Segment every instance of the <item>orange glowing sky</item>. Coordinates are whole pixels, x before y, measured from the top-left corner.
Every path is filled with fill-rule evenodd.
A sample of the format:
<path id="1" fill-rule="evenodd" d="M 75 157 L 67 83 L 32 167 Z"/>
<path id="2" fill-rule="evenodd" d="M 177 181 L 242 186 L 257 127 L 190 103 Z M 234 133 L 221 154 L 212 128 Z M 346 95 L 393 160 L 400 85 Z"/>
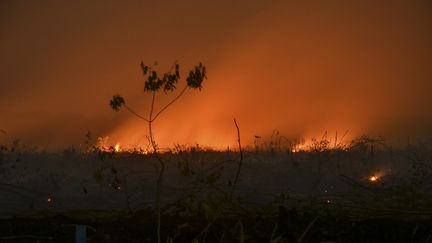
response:
<path id="1" fill-rule="evenodd" d="M 430 138 L 432 134 L 432 20 L 432 3 L 427 1 L 318 1 L 305 3 L 296 1 L 191 1 L 180 1 L 130 1 L 126 3 L 115 1 L 1 1 L 0 6 L 0 128 L 7 133 L 0 133 L 0 143 L 19 138 L 26 144 L 55 149 L 83 142 L 85 133 L 90 130 L 95 136 L 110 136 L 113 143 L 136 144 L 146 143 L 146 124 L 124 111 L 113 113 L 107 104 L 114 93 L 122 94 L 130 106 L 143 114 L 147 111 L 149 98 L 142 93 L 144 80 L 138 63 L 158 61 L 162 71 L 178 59 L 184 73 L 195 64 L 201 61 L 207 66 L 208 77 L 201 92 L 190 91 L 154 124 L 156 140 L 163 146 L 175 144 L 235 145 L 236 135 L 233 117 L 239 122 L 244 144 L 251 144 L 255 134 L 268 138 L 274 129 L 291 138 L 319 136 L 327 130 L 331 134 L 348 132 L 350 137 L 367 134 L 405 142 L 407 138 Z M 162 97 L 157 105 L 162 105 L 168 100 Z"/>

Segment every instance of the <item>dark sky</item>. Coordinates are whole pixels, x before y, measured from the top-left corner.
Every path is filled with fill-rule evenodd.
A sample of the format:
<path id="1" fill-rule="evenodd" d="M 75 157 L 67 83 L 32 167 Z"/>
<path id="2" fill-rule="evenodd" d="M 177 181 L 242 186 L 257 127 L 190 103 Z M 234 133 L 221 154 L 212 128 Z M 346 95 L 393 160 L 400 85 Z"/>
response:
<path id="1" fill-rule="evenodd" d="M 85 133 L 90 130 L 95 136 L 110 136 L 111 141 L 134 145 L 145 143 L 146 124 L 125 112 L 115 113 L 110 110 L 108 103 L 113 94 L 120 93 L 126 98 L 127 103 L 141 113 L 147 112 L 149 100 L 142 92 L 144 79 L 138 64 L 142 61 L 149 64 L 158 60 L 160 71 L 167 70 L 177 59 L 184 73 L 200 60 L 206 64 L 209 77 L 201 92 L 190 91 L 155 123 L 157 141 L 166 146 L 176 143 L 186 144 L 229 145 L 235 143 L 236 135 L 232 119 L 236 117 L 241 127 L 243 143 L 252 143 L 254 135 L 268 136 L 275 129 L 290 137 L 304 137 L 321 136 L 326 130 L 330 133 L 349 131 L 349 138 L 365 134 L 404 142 L 408 136 L 415 138 L 429 138 L 432 134 L 432 17 L 432 3 L 427 1 L 319 1 L 306 3 L 298 1 L 235 1 L 229 0 L 207 1 L 0 1 L 0 126 L 7 134 L 0 133 L 0 142 L 20 138 L 27 144 L 56 149 L 83 142 Z M 160 96 L 158 106 L 163 105 L 168 99 Z"/>

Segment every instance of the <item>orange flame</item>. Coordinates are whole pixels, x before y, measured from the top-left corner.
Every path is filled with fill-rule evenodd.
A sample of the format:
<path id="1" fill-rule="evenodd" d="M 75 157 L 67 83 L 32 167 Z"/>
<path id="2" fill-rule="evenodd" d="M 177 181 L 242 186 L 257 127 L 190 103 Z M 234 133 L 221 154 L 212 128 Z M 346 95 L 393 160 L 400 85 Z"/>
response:
<path id="1" fill-rule="evenodd" d="M 121 150 L 121 148 L 120 143 L 116 143 L 116 145 L 114 147 L 115 152 L 120 152 Z"/>
<path id="2" fill-rule="evenodd" d="M 372 175 L 368 177 L 368 181 L 372 183 L 376 183 L 377 182 L 381 179 L 381 175 L 375 175 L 377 174 L 373 175 Z"/>

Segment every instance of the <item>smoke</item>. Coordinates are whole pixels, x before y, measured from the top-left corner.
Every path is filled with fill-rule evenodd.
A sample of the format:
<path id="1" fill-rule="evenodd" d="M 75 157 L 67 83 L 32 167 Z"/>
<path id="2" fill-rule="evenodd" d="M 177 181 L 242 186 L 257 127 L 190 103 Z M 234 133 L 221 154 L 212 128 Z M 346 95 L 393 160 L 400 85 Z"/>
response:
<path id="1" fill-rule="evenodd" d="M 84 141 L 85 132 L 90 131 L 96 136 L 110 136 L 113 143 L 137 145 L 146 144 L 146 123 L 123 111 L 114 114 L 107 105 L 112 95 L 119 93 L 125 97 L 127 103 L 139 113 L 147 114 L 150 98 L 143 93 L 143 79 L 139 65 L 141 60 L 147 63 L 159 62 L 160 71 L 167 70 L 175 60 L 180 61 L 183 77 L 192 66 L 201 61 L 208 67 L 208 77 L 201 92 L 190 90 L 155 122 L 155 137 L 162 146 L 171 146 L 176 143 L 227 146 L 235 145 L 236 135 L 233 118 L 239 122 L 243 143 L 252 144 L 255 135 L 269 137 L 275 129 L 290 138 L 321 136 L 325 132 L 342 134 L 348 131 L 349 138 L 367 134 L 394 141 L 405 140 L 407 136 L 424 139 L 432 134 L 432 114 L 427 110 L 432 101 L 432 66 L 432 28 L 431 5 L 428 1 L 418 2 L 393 1 L 388 3 L 372 3 L 361 1 L 329 1 L 312 4 L 300 3 L 244 1 L 218 1 L 214 3 L 195 1 L 182 1 L 167 3 L 139 1 L 121 5 L 115 1 L 70 3 L 45 1 L 25 4 L 14 2 L 2 3 L 0 59 L 0 129 L 7 131 L 6 139 L 21 138 L 24 143 L 57 149 Z M 162 97 L 157 98 L 157 106 L 161 107 L 173 97 Z"/>

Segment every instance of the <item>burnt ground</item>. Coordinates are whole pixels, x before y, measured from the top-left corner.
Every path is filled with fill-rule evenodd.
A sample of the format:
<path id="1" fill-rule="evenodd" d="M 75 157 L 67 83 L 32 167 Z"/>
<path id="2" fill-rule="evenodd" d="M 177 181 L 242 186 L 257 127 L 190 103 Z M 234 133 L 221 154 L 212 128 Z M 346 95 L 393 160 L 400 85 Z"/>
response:
<path id="1" fill-rule="evenodd" d="M 301 239 L 301 242 L 432 242 L 432 221 L 430 216 L 422 215 L 391 215 L 376 217 L 371 216 L 354 218 L 345 216 L 340 213 L 325 211 L 308 211 L 280 206 L 276 214 L 233 213 L 220 215 L 215 218 L 209 219 L 203 215 L 183 216 L 172 214 L 163 214 L 161 227 L 162 242 L 168 242 L 169 238 L 176 242 L 192 242 L 196 239 L 200 242 L 297 242 Z M 151 208 L 131 213 L 123 212 L 82 211 L 59 213 L 61 212 L 40 212 L 31 214 L 11 216 L 0 220 L 0 242 L 75 242 L 75 225 L 86 225 L 88 242 L 157 242 L 156 229 L 157 216 Z"/>
<path id="2" fill-rule="evenodd" d="M 351 149 L 318 149 L 307 152 L 293 153 L 283 150 L 244 151 L 242 167 L 239 167 L 239 154 L 231 151 L 219 152 L 206 151 L 197 149 L 164 154 L 163 159 L 167 165 L 161 190 L 162 217 L 161 230 L 162 242 L 391 242 L 432 242 L 432 150 L 425 148 L 400 150 L 380 149 L 365 144 Z M 88 242 L 156 242 L 157 215 L 155 208 L 156 183 L 158 172 L 158 162 L 154 157 L 130 153 L 102 154 L 68 150 L 56 154 L 7 150 L 1 153 L 0 164 L 0 242 L 74 242 L 76 225 L 86 225 Z M 239 179 L 234 187 L 233 180 L 239 168 Z M 372 175 L 376 175 L 378 179 L 372 182 L 367 179 Z"/>

